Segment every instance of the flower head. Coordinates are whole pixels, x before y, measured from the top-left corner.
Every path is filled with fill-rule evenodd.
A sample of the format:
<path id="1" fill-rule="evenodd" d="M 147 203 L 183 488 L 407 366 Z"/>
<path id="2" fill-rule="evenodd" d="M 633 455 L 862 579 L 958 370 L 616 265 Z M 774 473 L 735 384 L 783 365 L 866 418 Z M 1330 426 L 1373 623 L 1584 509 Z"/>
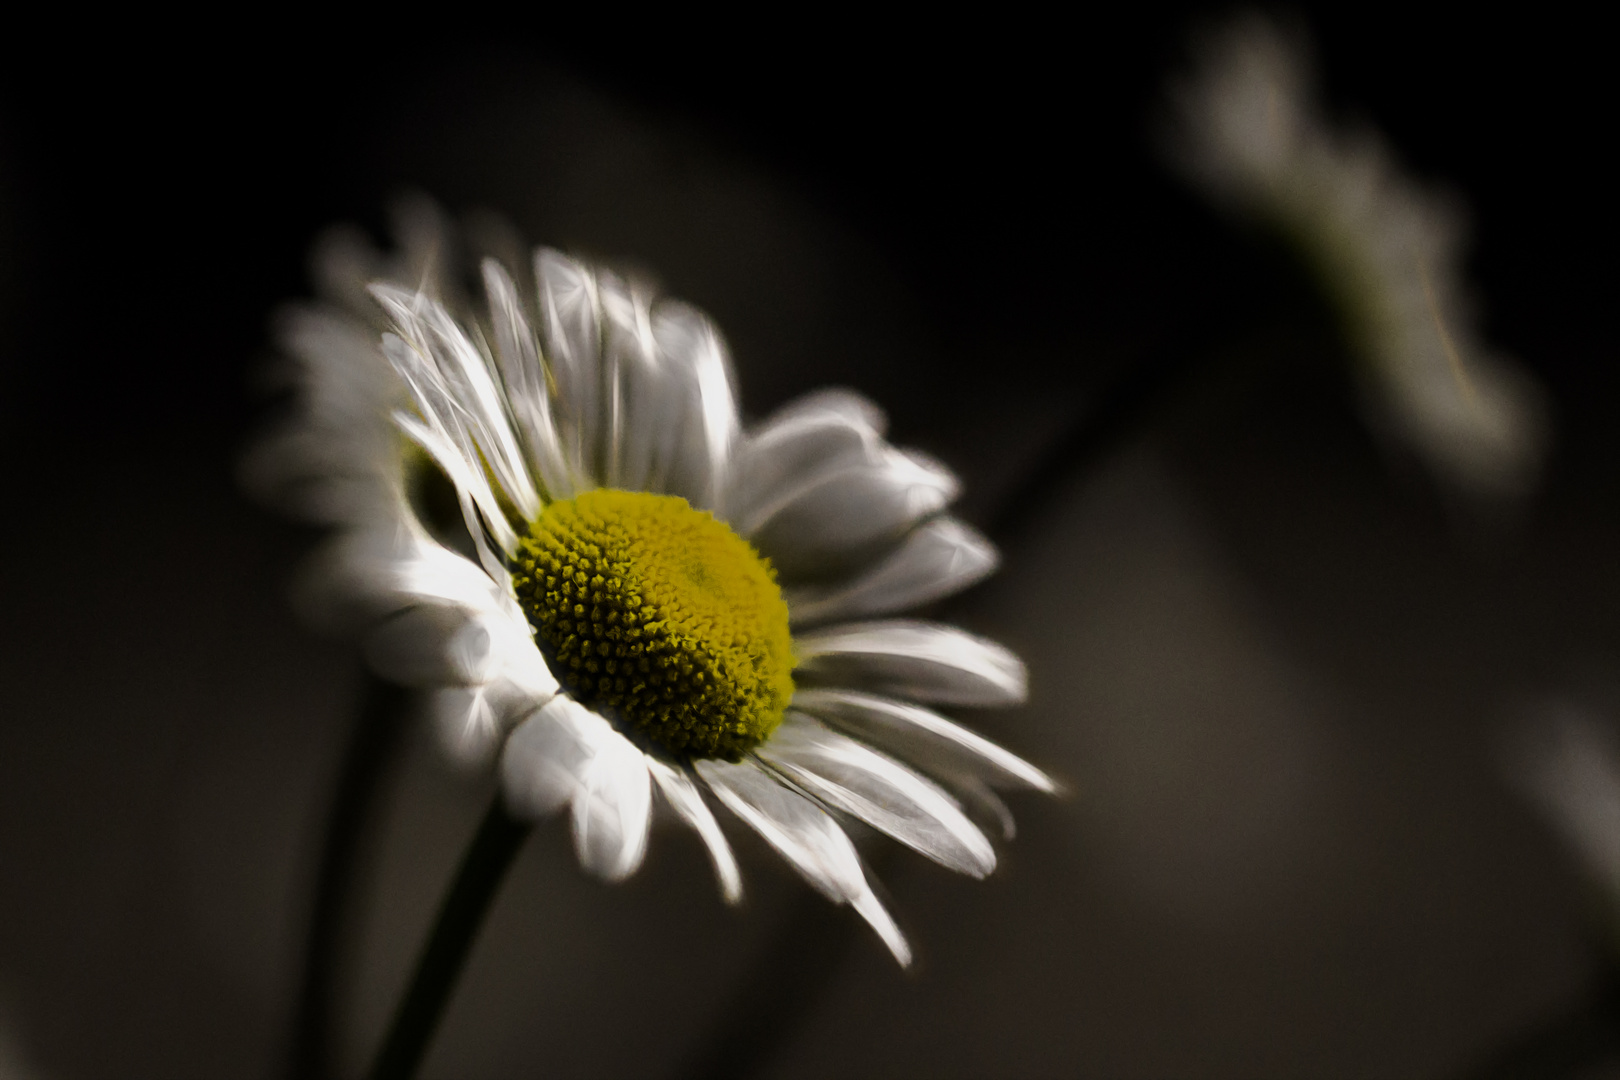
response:
<path id="1" fill-rule="evenodd" d="M 529 261 L 482 259 L 480 303 L 460 299 L 443 279 L 443 255 L 392 268 L 352 244 L 339 248 L 338 304 L 291 314 L 285 338 L 301 365 L 309 403 L 301 421 L 260 456 L 261 474 L 304 482 L 303 505 L 339 526 L 318 591 L 364 628 L 367 657 L 386 676 L 431 690 L 439 728 L 453 757 L 473 763 L 496 755 L 508 809 L 532 818 L 569 808 L 581 864 L 610 881 L 634 872 L 644 854 L 655 796 L 702 837 L 728 900 L 740 896 L 740 873 L 705 791 L 755 830 L 828 899 L 854 906 L 904 964 L 910 950 L 873 891 L 840 818 L 858 819 L 954 870 L 982 877 L 996 865 L 991 842 L 963 805 L 1010 832 L 1010 819 L 992 786 L 1054 787 L 1042 772 L 934 711 L 934 705 L 1011 705 L 1025 698 L 1024 666 L 1005 648 L 947 625 L 891 617 L 969 586 L 995 569 L 995 550 L 983 536 L 944 513 L 958 482 L 938 461 L 887 444 L 881 412 L 857 394 L 830 390 L 793 403 L 750 432 L 741 430 L 725 346 L 705 316 L 608 271 L 542 248 Z M 346 285 L 359 265 L 372 280 L 365 294 Z"/>
<path id="2" fill-rule="evenodd" d="M 1382 425 L 1412 447 L 1439 477 L 1463 490 L 1485 496 L 1517 496 L 1532 487 L 1547 447 L 1542 390 L 1520 365 L 1491 351 L 1472 320 L 1461 263 L 1465 229 L 1456 201 L 1420 184 L 1405 172 L 1378 131 L 1331 124 L 1317 105 L 1307 52 L 1272 23 L 1253 13 L 1236 18 L 1205 42 L 1198 66 L 1174 88 L 1172 156 L 1185 175 L 1216 202 L 1277 229 L 1304 255 L 1342 319 Z"/>

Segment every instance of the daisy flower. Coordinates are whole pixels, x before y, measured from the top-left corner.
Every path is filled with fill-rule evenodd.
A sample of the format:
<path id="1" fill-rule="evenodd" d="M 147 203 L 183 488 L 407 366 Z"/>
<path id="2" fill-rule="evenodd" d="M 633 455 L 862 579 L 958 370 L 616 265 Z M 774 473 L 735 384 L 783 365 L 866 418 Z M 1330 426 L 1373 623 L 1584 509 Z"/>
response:
<path id="1" fill-rule="evenodd" d="M 463 763 L 496 760 L 508 813 L 530 820 L 567 809 L 580 863 L 608 881 L 631 875 L 643 859 L 655 805 L 663 805 L 701 837 L 727 900 L 741 896 L 740 870 L 710 806 L 715 800 L 758 834 L 830 901 L 852 905 L 904 965 L 910 948 L 873 890 L 843 823 L 858 820 L 953 870 L 983 878 L 997 863 L 985 826 L 1011 836 L 1011 818 L 994 787 L 1054 788 L 1042 771 L 939 714 L 937 706 L 1008 706 L 1025 700 L 1026 669 L 1005 647 L 950 626 L 896 616 L 977 583 L 996 567 L 996 550 L 978 531 L 944 513 L 959 484 L 937 460 L 887 443 L 881 411 L 851 391 L 814 393 L 745 432 L 721 335 L 700 312 L 604 269 L 543 248 L 527 259 L 483 259 L 473 301 L 442 278 L 442 229 L 418 245 L 391 266 L 352 242 L 335 244 L 324 259 L 335 304 L 291 313 L 283 337 L 301 364 L 307 406 L 299 422 L 263 453 L 268 472 L 304 479 L 303 507 L 340 526 L 316 589 L 366 626 L 365 654 L 384 676 L 428 690 L 446 750 Z"/>
<path id="2" fill-rule="evenodd" d="M 1532 486 L 1546 451 L 1545 406 L 1540 388 L 1521 366 L 1491 350 L 1471 318 L 1462 266 L 1465 231 L 1456 203 L 1405 174 L 1385 140 L 1371 128 L 1349 129 L 1331 124 L 1316 103 L 1309 63 L 1301 50 L 1270 22 L 1251 14 L 1235 20 L 1205 43 L 1199 66 L 1174 89 L 1171 154 L 1181 170 L 1213 200 L 1280 230 L 1307 258 L 1347 329 L 1380 424 L 1413 449 L 1437 476 L 1463 490 L 1487 496 L 1520 495 Z"/>

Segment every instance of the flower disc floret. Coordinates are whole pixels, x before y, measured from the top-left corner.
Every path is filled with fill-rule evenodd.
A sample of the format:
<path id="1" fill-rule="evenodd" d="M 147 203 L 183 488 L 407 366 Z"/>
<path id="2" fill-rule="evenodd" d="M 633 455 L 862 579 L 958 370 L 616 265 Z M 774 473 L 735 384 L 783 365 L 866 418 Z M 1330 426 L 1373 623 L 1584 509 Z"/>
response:
<path id="1" fill-rule="evenodd" d="M 675 755 L 736 760 L 775 730 L 793 693 L 791 640 L 787 608 L 769 563 L 728 526 L 678 497 L 600 488 L 547 506 L 521 541 L 513 566 L 513 585 L 543 651 L 564 688 L 580 701 Z"/>

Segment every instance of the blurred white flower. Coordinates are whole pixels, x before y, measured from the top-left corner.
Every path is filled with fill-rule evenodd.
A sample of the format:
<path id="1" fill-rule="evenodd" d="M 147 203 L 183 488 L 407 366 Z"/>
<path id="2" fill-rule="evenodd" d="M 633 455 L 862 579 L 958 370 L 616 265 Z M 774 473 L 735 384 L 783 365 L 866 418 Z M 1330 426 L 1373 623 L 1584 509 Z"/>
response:
<path id="1" fill-rule="evenodd" d="M 705 790 L 758 833 L 831 901 L 853 905 L 904 964 L 910 948 L 874 893 L 839 816 L 860 820 L 952 869 L 981 878 L 995 868 L 995 851 L 975 818 L 1010 834 L 1010 817 L 992 787 L 1054 788 L 1042 772 L 933 711 L 932 705 L 1013 705 L 1026 697 L 1025 667 L 1006 649 L 953 627 L 891 616 L 970 586 L 994 570 L 997 554 L 983 535 L 943 513 L 959 484 L 938 461 L 887 444 L 880 410 L 851 392 L 825 391 L 788 406 L 749 433 L 740 429 L 730 366 L 718 333 L 699 311 L 554 251 L 482 260 L 477 305 L 458 294 L 433 210 L 419 206 L 407 219 L 401 257 L 390 263 L 354 240 L 333 240 L 321 261 L 330 302 L 289 313 L 283 339 L 298 363 L 306 402 L 300 420 L 251 459 L 251 476 L 338 530 L 312 592 L 365 630 L 366 656 L 385 677 L 432 690 L 439 728 L 453 757 L 475 763 L 497 754 L 508 810 L 531 819 L 568 807 L 581 864 L 610 881 L 630 875 L 642 861 L 655 794 L 704 840 L 727 899 L 741 895 L 738 866 L 703 794 Z M 432 513 L 436 495 L 453 528 Z"/>
<path id="2" fill-rule="evenodd" d="M 1509 776 L 1554 827 L 1611 904 L 1620 904 L 1620 740 L 1586 711 L 1568 705 L 1549 703 L 1523 728 L 1513 732 L 1508 744 L 1506 766 Z"/>
<path id="3" fill-rule="evenodd" d="M 1218 203 L 1277 227 L 1302 250 L 1334 302 L 1364 370 L 1376 411 L 1440 478 L 1478 495 L 1515 495 L 1533 485 L 1544 453 L 1546 436 L 1543 395 L 1522 367 L 1489 351 L 1470 319 L 1459 259 L 1465 232 L 1456 206 L 1405 175 L 1376 130 L 1334 128 L 1318 113 L 1304 52 L 1262 17 L 1248 14 L 1206 42 L 1198 69 L 1173 89 L 1174 125 L 1171 153 L 1182 170 Z"/>

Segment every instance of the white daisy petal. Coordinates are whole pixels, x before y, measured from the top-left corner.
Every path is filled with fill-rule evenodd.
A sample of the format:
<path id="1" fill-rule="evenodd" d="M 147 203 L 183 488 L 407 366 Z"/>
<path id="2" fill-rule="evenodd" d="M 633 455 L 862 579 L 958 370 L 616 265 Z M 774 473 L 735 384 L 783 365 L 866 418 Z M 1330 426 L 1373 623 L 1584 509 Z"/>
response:
<path id="1" fill-rule="evenodd" d="M 575 467 L 588 481 L 599 481 L 603 427 L 603 374 L 601 365 L 599 311 L 595 276 L 585 267 L 554 250 L 542 249 L 536 251 L 534 269 L 545 354 L 557 391 L 559 431 L 565 450 Z"/>
<path id="2" fill-rule="evenodd" d="M 421 362 L 406 367 L 413 380 L 445 395 L 453 409 L 454 426 L 447 422 L 450 431 L 464 430 L 512 503 L 527 518 L 539 514 L 540 501 L 510 420 L 505 397 L 497 387 L 491 358 L 461 328 L 440 303 L 393 286 L 378 283 L 370 290 L 394 320 L 399 336 Z"/>
<path id="3" fill-rule="evenodd" d="M 538 819 L 571 804 L 575 848 L 583 868 L 613 882 L 629 875 L 639 866 L 645 852 L 651 805 L 650 779 L 643 756 L 599 715 L 563 695 L 558 695 L 522 724 L 508 738 L 501 762 L 503 788 L 509 809 L 517 816 Z"/>
<path id="4" fill-rule="evenodd" d="M 486 614 L 482 623 L 491 634 L 491 649 L 494 660 L 493 669 L 498 678 L 510 684 L 516 693 L 524 695 L 535 704 L 546 701 L 560 690 L 559 683 L 535 643 L 527 622 L 514 604 L 509 603 L 498 619 Z"/>
<path id="5" fill-rule="evenodd" d="M 784 408 L 742 441 L 728 476 L 722 506 L 725 516 L 743 536 L 752 533 L 772 514 L 832 472 L 855 465 L 876 463 L 882 458 L 881 413 L 863 399 L 844 391 L 812 395 Z"/>
<path id="6" fill-rule="evenodd" d="M 366 641 L 367 658 L 381 673 L 410 685 L 503 683 L 502 697 L 514 701 L 513 708 L 542 704 L 558 691 L 558 682 L 536 646 L 527 619 L 509 593 L 504 572 L 500 583 L 492 580 L 472 563 L 408 526 L 351 534 L 338 550 L 348 549 L 350 588 L 358 586 L 373 595 L 374 614 L 385 619 Z"/>
<path id="7" fill-rule="evenodd" d="M 684 771 L 670 764 L 648 756 L 647 767 L 666 800 L 675 811 L 701 838 L 708 852 L 726 902 L 733 905 L 741 901 L 742 883 L 739 869 L 730 846 L 697 787 Z"/>
<path id="8" fill-rule="evenodd" d="M 480 611 L 494 611 L 501 607 L 502 589 L 479 566 L 423 534 L 419 528 L 413 528 L 390 539 L 379 535 L 362 545 L 363 554 L 378 559 L 377 573 L 386 581 L 387 589 L 399 595 L 403 602 L 443 601 Z M 385 557 L 382 553 L 385 542 L 394 546 Z"/>
<path id="9" fill-rule="evenodd" d="M 912 959 L 911 949 L 900 929 L 871 888 L 867 886 L 859 896 L 851 900 L 852 907 L 863 917 L 889 949 L 896 960 L 903 967 L 909 967 Z"/>
<path id="10" fill-rule="evenodd" d="M 835 903 L 851 902 L 867 890 L 864 872 L 852 843 L 833 818 L 815 803 L 796 792 L 751 759 L 736 764 L 719 760 L 700 760 L 693 763 L 697 773 L 723 803 L 778 851 L 808 882 Z"/>
<path id="11" fill-rule="evenodd" d="M 537 340 L 525 314 L 515 286 L 506 270 L 494 259 L 484 259 L 481 269 L 489 305 L 497 356 L 511 414 L 537 473 L 552 499 L 570 498 L 575 492 L 575 478 L 571 476 L 558 437 Z"/>
<path id="12" fill-rule="evenodd" d="M 461 500 L 469 534 L 480 543 L 487 527 L 504 550 L 511 551 L 517 541 L 479 461 L 478 454 L 444 383 L 414 347 L 395 335 L 386 334 L 381 346 L 413 393 L 422 418 L 398 410 L 394 415 L 395 423 L 431 457 L 455 487 Z M 471 515 L 471 506 L 476 506 L 480 517 Z"/>
<path id="13" fill-rule="evenodd" d="M 878 462 L 857 464 L 828 473 L 773 510 L 748 537 L 770 559 L 785 579 L 826 576 L 849 571 L 898 540 L 917 522 L 943 509 L 959 494 L 959 483 L 948 469 L 922 454 L 884 446 Z"/>
<path id="14" fill-rule="evenodd" d="M 671 455 L 684 403 L 681 379 L 660 354 L 652 333 L 651 297 L 642 290 L 607 272 L 597 273 L 597 297 L 600 313 L 605 428 L 603 478 L 605 486 L 629 490 L 661 490 L 663 471 Z"/>
<path id="15" fill-rule="evenodd" d="M 1016 835 L 1016 824 L 1010 809 L 997 793 L 978 776 L 964 772 L 942 772 L 935 774 L 943 785 L 958 801 L 965 813 L 981 827 L 997 834 L 1005 841 L 1012 841 Z"/>
<path id="16" fill-rule="evenodd" d="M 444 600 L 475 609 L 486 602 L 491 582 L 477 567 L 428 538 L 403 506 L 403 495 L 391 501 L 390 511 L 338 535 L 320 548 L 301 572 L 294 588 L 294 603 L 318 624 L 339 632 L 355 632 L 380 619 L 424 601 Z M 463 568 L 471 574 L 471 580 L 459 572 Z"/>
<path id="17" fill-rule="evenodd" d="M 458 311 L 462 310 L 460 281 L 453 270 L 454 253 L 459 249 L 459 236 L 444 210 L 430 198 L 417 194 L 395 200 L 389 209 L 391 228 L 399 247 L 386 277 L 415 291 L 443 302 Z"/>
<path id="18" fill-rule="evenodd" d="M 952 870 L 980 879 L 994 870 L 996 859 L 992 846 L 945 792 L 900 764 L 843 735 L 830 730 L 808 716 L 790 710 L 770 739 L 756 751 L 759 757 L 788 777 L 794 784 L 828 804 L 863 821 Z"/>
<path id="19" fill-rule="evenodd" d="M 953 627 L 915 621 L 896 620 L 848 624 L 825 628 L 795 638 L 795 651 L 800 661 L 795 676 L 806 676 L 817 684 L 844 684 L 939 704 L 996 706 L 1020 703 L 1027 697 L 1027 675 L 1023 663 L 1005 647 Z"/>
<path id="20" fill-rule="evenodd" d="M 559 685 L 534 642 L 527 620 L 509 593 L 504 572 L 498 583 L 470 561 L 427 537 L 412 522 L 402 521 L 350 532 L 328 548 L 314 568 L 318 597 L 345 596 L 352 611 L 332 613 L 348 624 L 374 622 L 376 627 L 366 641 L 366 657 L 380 673 L 409 685 L 475 684 L 499 680 L 509 685 L 508 696 L 536 705 L 555 695 Z"/>
<path id="21" fill-rule="evenodd" d="M 607 726 L 605 721 L 564 695 L 558 695 L 518 726 L 506 740 L 501 759 L 502 788 L 509 810 L 517 817 L 533 819 L 550 815 L 573 801 L 602 736 L 596 725 Z"/>
<path id="22" fill-rule="evenodd" d="M 878 405 L 860 393 L 847 388 L 832 387 L 816 390 L 797 398 L 778 409 L 761 427 L 761 433 L 769 431 L 777 425 L 794 421 L 803 416 L 833 414 L 844 417 L 850 424 L 866 429 L 880 437 L 887 435 L 888 417 Z"/>
<path id="23" fill-rule="evenodd" d="M 502 718 L 504 712 L 491 687 L 481 685 L 472 687 L 457 687 L 441 689 L 430 695 L 428 709 L 441 745 L 451 759 L 466 768 L 486 764 L 505 727 Z"/>
<path id="24" fill-rule="evenodd" d="M 574 844 L 583 868 L 611 882 L 624 879 L 638 868 L 645 854 L 651 811 L 651 786 L 645 756 L 598 716 L 599 725 L 590 725 L 593 740 L 591 756 L 573 798 L 572 817 Z"/>
<path id="25" fill-rule="evenodd" d="M 964 773 L 1005 786 L 1025 786 L 1049 793 L 1056 792 L 1056 783 L 1042 771 L 994 743 L 932 711 L 916 705 L 850 690 L 805 688 L 795 691 L 792 705 L 935 774 Z"/>
<path id="26" fill-rule="evenodd" d="M 374 670 L 386 678 L 406 686 L 476 685 L 487 681 L 493 659 L 490 631 L 475 614 L 459 606 L 425 604 L 397 613 L 374 629 L 364 641 L 364 655 Z"/>
<path id="27" fill-rule="evenodd" d="M 813 886 L 834 902 L 848 903 L 873 927 L 902 966 L 910 965 L 911 953 L 906 940 L 869 885 L 854 846 L 833 818 L 810 800 L 786 787 L 757 763 L 705 760 L 694 763 L 699 775 L 728 808 L 763 837 Z"/>
<path id="28" fill-rule="evenodd" d="M 404 400 L 403 390 L 379 349 L 376 332 L 356 320 L 325 308 L 297 307 L 277 315 L 277 337 L 284 350 L 296 359 L 297 374 L 307 388 L 306 406 L 296 422 L 252 449 L 242 466 L 242 479 L 257 494 L 302 516 L 333 524 L 352 525 L 364 523 L 390 498 L 400 472 L 397 435 L 387 417 L 394 405 Z"/>
<path id="29" fill-rule="evenodd" d="M 953 518 L 940 517 L 915 528 L 894 552 L 850 581 L 833 586 L 805 586 L 784 591 L 794 626 L 806 626 L 833 620 L 873 616 L 911 609 L 963 590 L 994 572 L 999 560 L 995 547 L 980 532 Z"/>
<path id="30" fill-rule="evenodd" d="M 503 552 L 515 550 L 517 537 L 480 473 L 436 432 L 410 415 L 400 412 L 393 417 L 399 429 L 427 453 L 453 485 L 467 534 L 474 545 L 479 564 L 489 579 L 505 581 L 504 561 L 490 547 L 490 533 Z"/>
<path id="31" fill-rule="evenodd" d="M 663 490 L 683 496 L 698 509 L 716 509 L 726 485 L 728 466 L 739 438 L 739 424 L 731 366 L 718 332 L 700 312 L 684 304 L 667 301 L 659 304 L 652 312 L 652 334 L 667 367 L 681 381 L 685 412 L 670 453 Z"/>

